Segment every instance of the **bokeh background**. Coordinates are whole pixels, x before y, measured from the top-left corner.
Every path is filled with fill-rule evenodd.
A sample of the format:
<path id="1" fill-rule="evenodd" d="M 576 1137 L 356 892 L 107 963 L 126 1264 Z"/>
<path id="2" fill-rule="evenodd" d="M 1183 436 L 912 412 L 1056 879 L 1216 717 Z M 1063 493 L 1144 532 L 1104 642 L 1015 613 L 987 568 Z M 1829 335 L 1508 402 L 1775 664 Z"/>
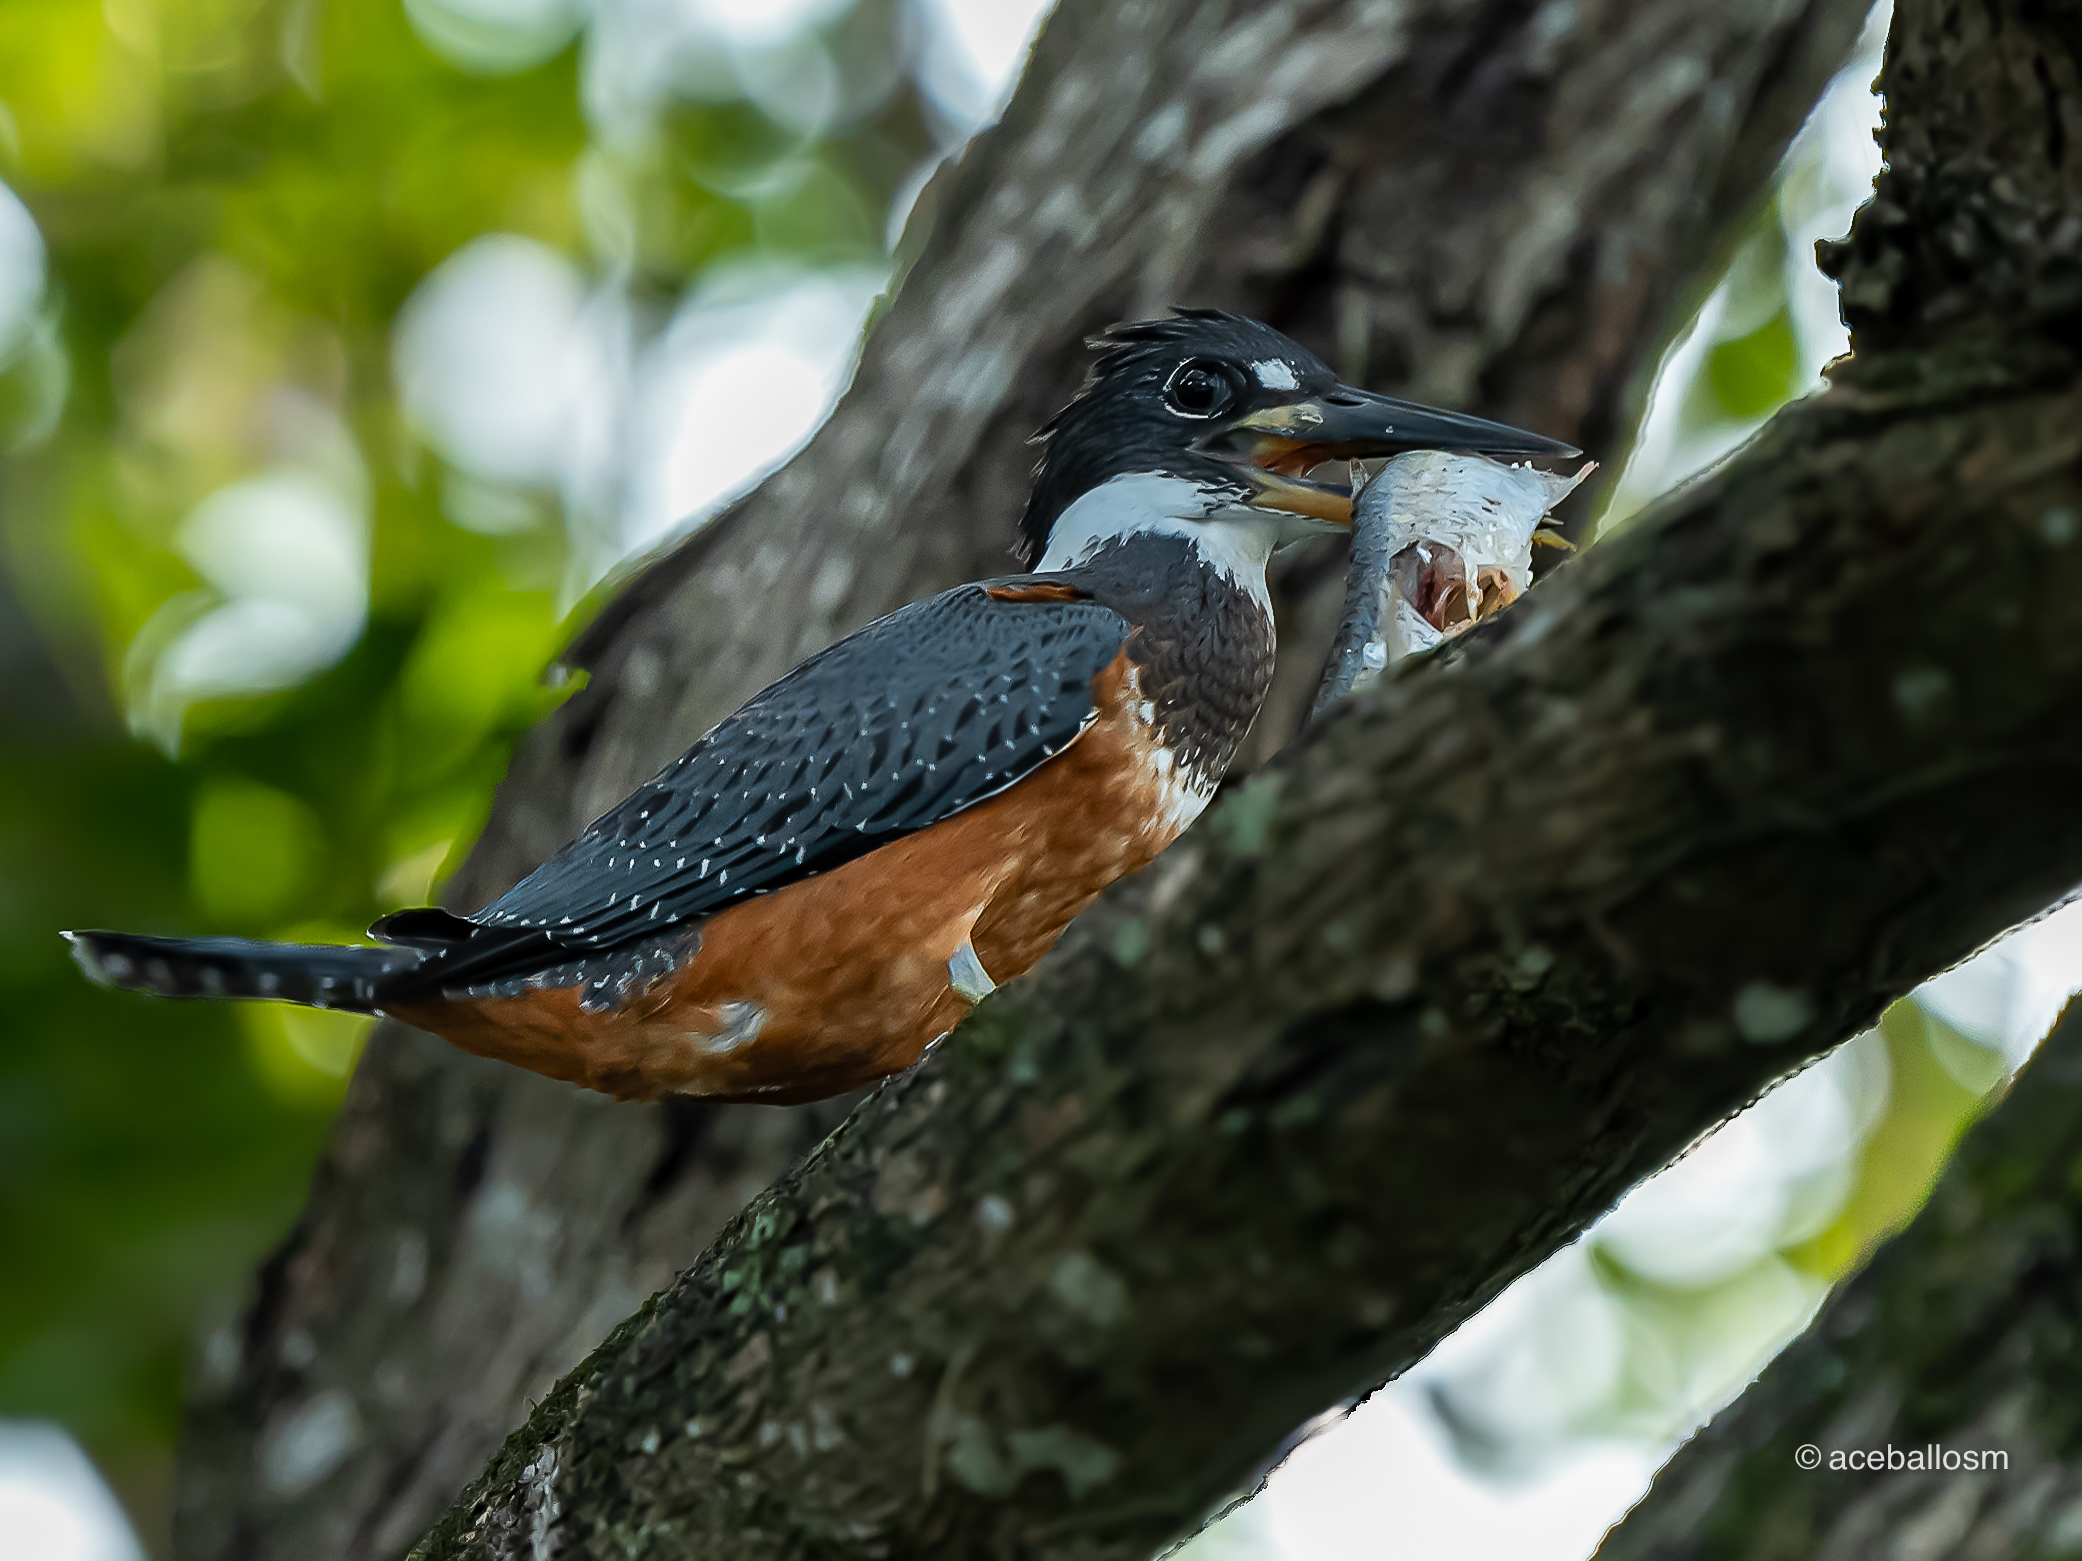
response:
<path id="1" fill-rule="evenodd" d="M 712 513 L 807 439 L 844 385 L 910 203 L 936 164 L 1001 109 L 1046 0 L 0 0 L 0 1066 L 0 1532 L 9 1561 L 125 1561 L 163 1552 L 181 1361 L 198 1328 L 231 1314 L 252 1264 L 286 1230 L 362 1036 L 359 1020 L 264 1007 L 146 1006 L 80 982 L 52 930 L 86 924 L 295 937 L 348 936 L 384 910 L 424 901 L 481 823 L 513 737 L 563 694 L 540 671 L 620 566 Z M 1943 979 L 1716 1135 L 1467 1326 L 1411 1376 L 1307 1441 L 1259 1499 L 1195 1542 L 1197 1558 L 1583 1557 L 1675 1443 L 1803 1325 L 1832 1279 L 1917 1205 L 1949 1144 L 2082 978 L 2082 925 L 2055 917 Z M 1667 363 L 1600 533 L 1736 445 L 1845 347 L 1833 288 L 1811 259 L 1870 190 L 1882 10 L 1785 163 L 1775 193 Z"/>

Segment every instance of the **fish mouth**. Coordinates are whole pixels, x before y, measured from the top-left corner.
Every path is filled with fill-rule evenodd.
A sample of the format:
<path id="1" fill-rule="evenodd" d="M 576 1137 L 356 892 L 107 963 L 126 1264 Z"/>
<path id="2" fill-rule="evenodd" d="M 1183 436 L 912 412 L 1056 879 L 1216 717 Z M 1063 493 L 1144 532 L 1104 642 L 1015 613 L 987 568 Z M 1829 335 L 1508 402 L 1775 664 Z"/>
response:
<path id="1" fill-rule="evenodd" d="M 1399 599 L 1442 636 L 1454 637 L 1512 604 L 1521 592 L 1505 569 L 1491 564 L 1477 565 L 1472 572 L 1459 552 L 1448 543 L 1421 539 L 1404 548 L 1391 560 L 1388 577 Z"/>
<path id="2" fill-rule="evenodd" d="M 1389 560 L 1385 585 L 1397 607 L 1390 616 L 1409 611 L 1425 625 L 1419 639 L 1443 641 L 1465 633 L 1514 604 L 1532 582 L 1528 565 L 1510 569 L 1496 562 L 1477 562 L 1471 567 L 1462 549 L 1437 537 L 1417 537 Z M 1557 547 L 1575 553 L 1577 546 L 1560 532 L 1552 516 L 1542 516 L 1525 546 Z"/>

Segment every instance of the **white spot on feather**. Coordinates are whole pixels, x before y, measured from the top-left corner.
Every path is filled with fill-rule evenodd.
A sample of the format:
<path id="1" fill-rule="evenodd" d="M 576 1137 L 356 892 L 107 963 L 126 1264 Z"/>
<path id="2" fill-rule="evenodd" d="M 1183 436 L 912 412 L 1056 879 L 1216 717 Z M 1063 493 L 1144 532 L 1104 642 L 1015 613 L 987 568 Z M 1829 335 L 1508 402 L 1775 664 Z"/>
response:
<path id="1" fill-rule="evenodd" d="M 1254 362 L 1253 369 L 1260 384 L 1266 388 L 1289 391 L 1299 389 L 1299 381 L 1290 365 L 1281 360 L 1269 359 Z"/>
<path id="2" fill-rule="evenodd" d="M 1150 776 L 1158 795 L 1155 817 L 1160 826 L 1175 836 L 1187 827 L 1203 812 L 1215 793 L 1215 784 L 1178 764 L 1174 754 L 1166 748 L 1154 747 L 1150 751 Z"/>
<path id="3" fill-rule="evenodd" d="M 726 1053 L 756 1039 L 763 1027 L 767 1016 L 764 1010 L 751 1002 L 728 1002 L 718 1006 L 717 1013 L 725 1025 L 725 1030 L 715 1034 L 696 1032 L 691 1037 L 702 1050 L 714 1054 Z"/>

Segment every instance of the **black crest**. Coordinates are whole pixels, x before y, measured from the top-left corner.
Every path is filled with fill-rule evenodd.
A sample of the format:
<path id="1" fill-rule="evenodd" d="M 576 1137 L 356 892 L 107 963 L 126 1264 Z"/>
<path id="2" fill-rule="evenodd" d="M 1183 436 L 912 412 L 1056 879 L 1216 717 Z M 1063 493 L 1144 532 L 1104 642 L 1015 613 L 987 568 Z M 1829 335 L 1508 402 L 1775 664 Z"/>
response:
<path id="1" fill-rule="evenodd" d="M 1175 308 L 1173 318 L 1119 323 L 1086 343 L 1099 354 L 1078 394 L 1032 438 L 1042 449 L 1034 470 L 1034 488 L 1020 527 L 1019 557 L 1030 568 L 1039 561 L 1057 517 L 1079 497 L 1121 473 L 1161 471 L 1246 493 L 1230 468 L 1193 448 L 1210 425 L 1194 416 L 1191 401 L 1176 404 L 1179 374 L 1204 373 L 1228 399 L 1209 403 L 1211 419 L 1290 398 L 1298 392 L 1334 389 L 1336 377 L 1321 359 L 1284 334 L 1246 316 L 1222 310 Z M 1283 389 L 1268 389 L 1258 370 L 1268 364 L 1283 365 L 1292 382 Z"/>

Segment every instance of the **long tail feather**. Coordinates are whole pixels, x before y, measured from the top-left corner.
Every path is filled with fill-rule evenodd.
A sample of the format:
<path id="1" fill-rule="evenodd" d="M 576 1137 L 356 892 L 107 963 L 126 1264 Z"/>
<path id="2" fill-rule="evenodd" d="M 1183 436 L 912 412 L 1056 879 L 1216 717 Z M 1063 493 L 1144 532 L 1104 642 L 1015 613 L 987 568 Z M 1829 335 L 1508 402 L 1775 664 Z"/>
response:
<path id="1" fill-rule="evenodd" d="M 106 986 L 177 998 L 259 998 L 366 1013 L 379 1012 L 385 979 L 414 969 L 426 955 L 417 949 L 291 944 L 218 937 L 183 939 L 94 931 L 65 933 L 76 961 L 90 978 Z"/>

